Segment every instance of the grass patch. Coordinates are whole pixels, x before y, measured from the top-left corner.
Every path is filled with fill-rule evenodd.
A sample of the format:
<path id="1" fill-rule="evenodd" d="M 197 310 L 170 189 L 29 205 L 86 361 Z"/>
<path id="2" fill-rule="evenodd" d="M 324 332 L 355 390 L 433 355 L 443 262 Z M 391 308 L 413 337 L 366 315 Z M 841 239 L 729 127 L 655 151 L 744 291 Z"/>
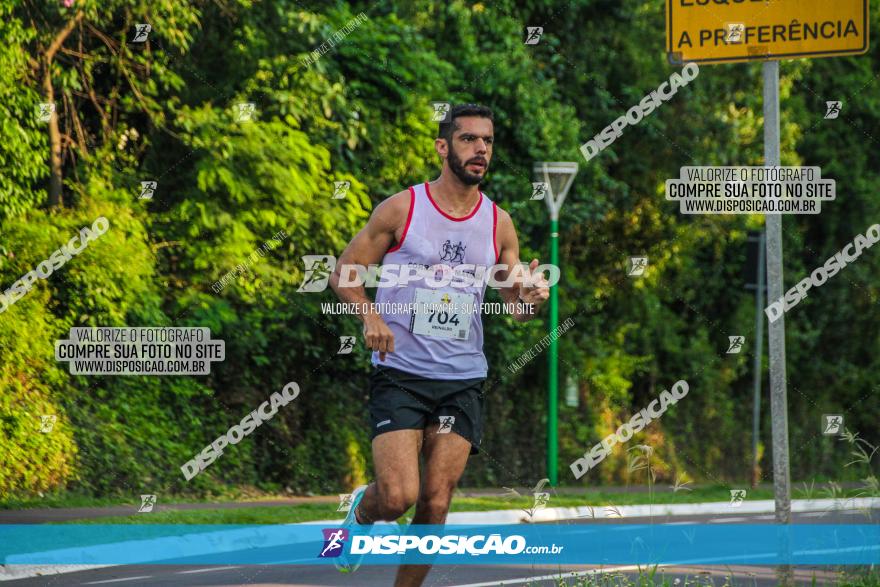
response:
<path id="1" fill-rule="evenodd" d="M 65 523 L 114 524 L 278 524 L 308 522 L 325 519 L 341 519 L 345 514 L 337 511 L 337 503 L 306 503 L 277 506 L 252 506 L 233 508 L 216 508 L 193 510 L 169 510 L 124 516 L 104 517 L 83 521 L 74 521 Z M 621 493 L 603 492 L 573 493 L 562 490 L 551 494 L 547 507 L 575 507 L 588 505 L 596 508 L 596 517 L 604 517 L 606 507 L 645 504 L 652 503 L 649 493 Z M 450 512 L 468 512 L 498 510 L 525 510 L 533 506 L 533 500 L 524 496 L 512 499 L 503 499 L 496 497 L 467 497 L 455 496 L 451 505 Z M 728 502 L 730 498 L 729 489 L 722 487 L 709 487 L 686 491 L 653 494 L 653 504 L 677 503 Z M 773 499 L 772 490 L 748 491 L 747 500 Z"/>
<path id="2" fill-rule="evenodd" d="M 563 487 L 547 491 L 551 494 L 549 507 L 585 505 L 600 506 L 609 505 L 632 505 L 654 503 L 690 503 L 712 501 L 730 501 L 730 487 L 747 488 L 748 483 L 729 485 L 705 485 L 673 492 L 670 487 L 662 485 L 656 487 L 652 495 L 645 491 L 635 492 L 615 492 L 605 491 L 600 488 L 590 489 Z M 0 510 L 19 510 L 39 508 L 68 508 L 122 506 L 140 506 L 139 496 L 119 496 L 97 497 L 69 492 L 46 493 L 43 497 L 14 498 L 10 497 L 0 499 Z M 159 495 L 160 503 L 220 503 L 250 501 L 258 502 L 286 499 L 291 495 L 264 492 L 251 487 L 232 488 L 221 494 L 197 495 L 187 494 L 181 495 L 165 494 Z M 524 497 L 517 500 L 505 500 L 495 496 L 467 498 L 459 504 L 463 509 L 456 511 L 471 511 L 485 509 L 510 509 L 530 507 L 529 498 Z M 794 483 L 792 497 L 796 499 L 830 497 L 827 490 L 817 489 L 809 495 Z M 773 499 L 772 488 L 748 489 L 746 500 Z M 866 490 L 862 487 L 842 491 L 837 497 L 851 497 Z"/>
<path id="3" fill-rule="evenodd" d="M 880 587 L 880 569 L 872 568 L 868 570 L 851 572 L 845 572 L 842 577 L 838 587 Z"/>
<path id="4" fill-rule="evenodd" d="M 8 497 L 0 500 L 0 510 L 18 510 L 52 508 L 73 508 L 125 506 L 140 506 L 140 496 L 117 496 L 99 497 L 71 492 L 46 493 L 41 497 L 37 496 L 22 498 Z M 269 494 L 248 489 L 234 490 L 218 495 L 199 496 L 195 495 L 171 495 L 163 496 L 166 503 L 217 503 L 247 501 L 267 501 L 291 498 L 291 495 Z"/>
<path id="5" fill-rule="evenodd" d="M 258 506 L 227 509 L 170 510 L 138 514 L 127 516 L 117 516 L 96 518 L 85 520 L 62 522 L 68 524 L 239 524 L 280 524 L 306 522 L 324 519 L 340 518 L 342 514 L 335 511 L 338 506 L 334 504 L 299 504 L 288 506 Z"/>
<path id="6" fill-rule="evenodd" d="M 0 502 L 0 510 L 20 510 L 40 508 L 65 508 L 88 507 L 105 507 L 121 505 L 130 505 L 134 503 L 130 497 L 113 497 L 99 498 L 75 494 L 65 493 L 63 494 L 47 494 L 43 497 L 15 498 L 6 498 Z"/>

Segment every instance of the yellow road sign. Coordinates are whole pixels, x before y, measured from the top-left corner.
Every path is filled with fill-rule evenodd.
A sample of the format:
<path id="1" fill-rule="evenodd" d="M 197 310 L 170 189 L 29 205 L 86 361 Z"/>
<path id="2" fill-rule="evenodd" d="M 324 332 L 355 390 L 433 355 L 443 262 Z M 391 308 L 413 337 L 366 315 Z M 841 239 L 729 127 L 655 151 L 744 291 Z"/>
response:
<path id="1" fill-rule="evenodd" d="M 851 55 L 865 53 L 869 45 L 868 0 L 666 0 L 666 19 L 667 52 L 672 63 L 693 62 L 712 62 L 719 63 L 754 60 Z"/>

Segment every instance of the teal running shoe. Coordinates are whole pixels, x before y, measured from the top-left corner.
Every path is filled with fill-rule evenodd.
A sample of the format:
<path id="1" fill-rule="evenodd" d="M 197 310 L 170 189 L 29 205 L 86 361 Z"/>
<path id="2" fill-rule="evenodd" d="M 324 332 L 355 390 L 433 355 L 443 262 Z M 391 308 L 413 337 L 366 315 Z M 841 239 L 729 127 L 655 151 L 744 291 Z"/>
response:
<path id="1" fill-rule="evenodd" d="M 353 490 L 351 505 L 347 515 L 342 524 L 342 528 L 346 528 L 350 529 L 349 535 L 359 532 L 366 526 L 358 523 L 355 514 L 356 510 L 366 491 L 367 485 L 363 485 Z M 347 556 L 344 551 L 334 562 L 334 565 L 340 573 L 351 573 L 357 570 L 360 566 L 363 559 L 364 555 L 353 555 Z"/>

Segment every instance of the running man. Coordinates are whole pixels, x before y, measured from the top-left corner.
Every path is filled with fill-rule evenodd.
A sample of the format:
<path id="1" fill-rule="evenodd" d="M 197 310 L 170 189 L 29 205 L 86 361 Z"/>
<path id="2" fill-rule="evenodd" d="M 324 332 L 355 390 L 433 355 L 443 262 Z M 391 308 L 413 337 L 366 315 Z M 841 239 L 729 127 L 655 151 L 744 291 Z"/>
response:
<path id="1" fill-rule="evenodd" d="M 457 267 L 472 274 L 500 263 L 495 279 L 511 285 L 499 289 L 503 302 L 516 305 L 515 320 L 529 321 L 549 295 L 547 280 L 537 275 L 531 280 L 520 269 L 518 238 L 510 216 L 477 189 L 489 169 L 493 147 L 493 115 L 489 107 L 460 104 L 451 109 L 447 121 L 440 123 L 435 148 L 443 162 L 439 178 L 393 195 L 376 207 L 365 227 L 350 241 L 329 281 L 340 300 L 367 309 L 360 317 L 367 346 L 373 350 L 373 370 L 369 378 L 369 410 L 372 423 L 372 448 L 376 480 L 355 490 L 346 524 L 370 524 L 377 521 L 395 521 L 416 504 L 412 523 L 444 525 L 453 493 L 470 454 L 477 454 L 481 439 L 484 383 L 488 366 L 483 351 L 483 330 L 479 308 L 485 292 L 486 279 L 475 279 L 466 287 L 430 285 L 435 266 Z M 375 300 L 381 310 L 396 304 L 429 304 L 425 308 L 452 308 L 448 311 L 378 314 L 362 287 L 340 287 L 340 271 L 348 264 L 367 266 L 380 263 L 409 267 L 432 268 L 432 272 L 401 285 L 377 288 Z M 428 565 L 401 565 L 396 578 L 395 587 L 420 586 L 430 569 Z M 342 560 L 338 566 L 345 573 L 358 568 L 360 560 Z M 420 484 L 419 453 L 426 459 Z M 536 258 L 530 265 L 531 272 L 539 265 Z"/>

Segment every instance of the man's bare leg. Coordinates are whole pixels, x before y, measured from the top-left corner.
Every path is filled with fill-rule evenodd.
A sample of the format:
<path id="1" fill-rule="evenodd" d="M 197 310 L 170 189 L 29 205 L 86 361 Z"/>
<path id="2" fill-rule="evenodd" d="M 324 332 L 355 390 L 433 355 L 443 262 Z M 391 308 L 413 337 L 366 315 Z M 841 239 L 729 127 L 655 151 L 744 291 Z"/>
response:
<path id="1" fill-rule="evenodd" d="M 439 423 L 426 428 L 424 435 L 425 468 L 422 486 L 419 495 L 412 524 L 425 524 L 440 525 L 445 524 L 453 492 L 465 468 L 471 448 L 471 443 L 456 433 L 438 434 Z M 420 587 L 431 567 L 430 565 L 401 565 L 396 576 L 394 587 Z"/>
<path id="2" fill-rule="evenodd" d="M 407 511 L 417 500 L 419 489 L 419 464 L 418 457 L 422 444 L 422 430 L 413 429 L 388 432 L 381 434 L 374 438 L 372 445 L 373 459 L 376 478 L 367 488 L 355 513 L 358 523 L 367 524 L 379 521 L 395 521 Z"/>

